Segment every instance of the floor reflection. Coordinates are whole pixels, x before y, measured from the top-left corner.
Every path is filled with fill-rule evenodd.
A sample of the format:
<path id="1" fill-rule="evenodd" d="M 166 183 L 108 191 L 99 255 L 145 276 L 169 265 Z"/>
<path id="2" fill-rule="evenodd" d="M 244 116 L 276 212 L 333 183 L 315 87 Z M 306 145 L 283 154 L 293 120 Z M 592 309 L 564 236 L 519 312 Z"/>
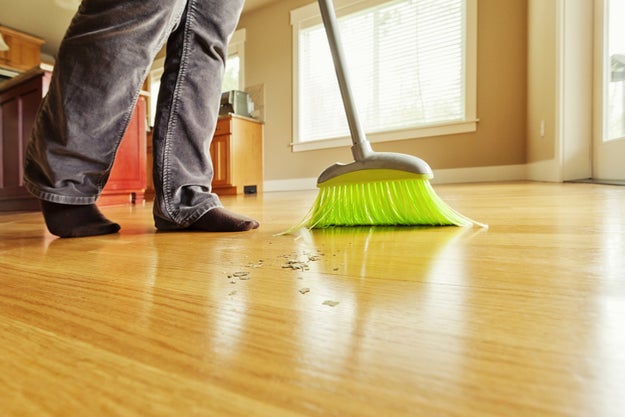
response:
<path id="1" fill-rule="evenodd" d="M 414 343 L 424 342 L 419 351 L 431 354 L 425 361 L 445 369 L 460 369 L 459 364 L 449 363 L 450 354 L 441 352 L 437 339 L 449 349 L 463 350 L 462 342 L 443 335 L 430 335 L 427 342 L 416 335 L 446 328 L 445 334 L 462 334 L 461 329 L 464 325 L 464 297 L 466 292 L 461 288 L 467 281 L 464 263 L 464 249 L 477 234 L 486 233 L 486 229 L 473 229 L 453 227 L 426 228 L 368 227 L 364 228 L 332 228 L 301 232 L 296 241 L 302 251 L 314 249 L 323 256 L 323 261 L 312 271 L 311 298 L 315 300 L 311 308 L 299 310 L 295 329 L 302 355 L 302 373 L 319 372 L 319 364 L 352 372 L 365 371 L 360 367 L 370 361 L 370 357 L 382 354 L 386 341 L 395 341 L 392 351 L 395 357 L 387 359 L 389 364 L 413 362 Z M 409 379 L 416 377 L 414 370 L 405 367 L 394 374 Z M 340 303 L 330 308 L 322 303 L 329 298 Z M 406 345 L 396 344 L 398 340 L 412 341 Z M 423 357 L 417 361 L 423 364 Z"/>

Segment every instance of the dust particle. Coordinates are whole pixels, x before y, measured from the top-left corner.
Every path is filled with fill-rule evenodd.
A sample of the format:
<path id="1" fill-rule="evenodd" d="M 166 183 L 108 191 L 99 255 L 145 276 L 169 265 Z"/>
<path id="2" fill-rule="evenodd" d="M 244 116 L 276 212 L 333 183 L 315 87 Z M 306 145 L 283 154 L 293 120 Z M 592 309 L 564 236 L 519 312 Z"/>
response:
<path id="1" fill-rule="evenodd" d="M 249 272 L 242 271 L 240 272 L 236 272 L 232 274 L 232 276 L 241 280 L 248 280 L 251 278 Z"/>

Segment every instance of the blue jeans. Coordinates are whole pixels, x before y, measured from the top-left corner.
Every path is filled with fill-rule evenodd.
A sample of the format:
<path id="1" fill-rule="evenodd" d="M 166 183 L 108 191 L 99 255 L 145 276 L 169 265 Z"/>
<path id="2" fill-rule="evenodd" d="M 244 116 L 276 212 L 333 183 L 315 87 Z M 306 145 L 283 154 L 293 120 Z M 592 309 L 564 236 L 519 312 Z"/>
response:
<path id="1" fill-rule="evenodd" d="M 158 101 L 153 135 L 155 200 L 154 214 L 157 227 L 167 229 L 183 228 L 193 223 L 209 210 L 222 205 L 211 189 L 213 169 L 209 148 L 217 121 L 228 39 L 236 28 L 244 0 L 83 0 L 61 43 L 49 90 L 41 105 L 27 152 L 25 167 L 25 183 L 30 192 L 41 200 L 65 204 L 87 205 L 95 203 L 109 176 L 118 146 L 127 127 L 140 91 L 155 56 L 166 42 L 167 53 Z"/>

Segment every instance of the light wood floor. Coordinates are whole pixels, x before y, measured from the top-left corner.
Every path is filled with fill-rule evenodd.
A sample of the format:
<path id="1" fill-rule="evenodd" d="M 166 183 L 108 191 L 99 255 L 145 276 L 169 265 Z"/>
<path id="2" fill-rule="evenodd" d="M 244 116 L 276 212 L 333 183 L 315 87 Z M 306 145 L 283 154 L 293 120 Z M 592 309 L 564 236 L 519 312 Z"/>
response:
<path id="1" fill-rule="evenodd" d="M 283 236 L 275 236 L 299 220 L 312 204 L 315 192 L 279 193 L 224 199 L 225 206 L 260 219 L 260 230 L 238 234 L 154 233 L 149 206 L 104 208 L 105 213 L 124 227 L 119 235 L 69 240 L 57 239 L 46 233 L 38 213 L 0 214 L 0 416 L 336 416 L 373 417 L 398 416 L 625 416 L 625 188 L 606 185 L 518 183 L 506 184 L 447 185 L 434 187 L 442 198 L 465 215 L 489 224 L 490 229 L 426 228 L 338 229 Z"/>

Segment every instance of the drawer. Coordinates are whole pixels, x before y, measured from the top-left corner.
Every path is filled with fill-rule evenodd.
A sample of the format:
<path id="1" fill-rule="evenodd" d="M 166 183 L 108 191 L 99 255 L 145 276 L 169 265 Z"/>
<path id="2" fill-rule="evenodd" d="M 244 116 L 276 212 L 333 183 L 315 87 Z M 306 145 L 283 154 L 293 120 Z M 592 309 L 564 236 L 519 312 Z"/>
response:
<path id="1" fill-rule="evenodd" d="M 219 119 L 216 126 L 215 135 L 219 135 L 230 134 L 231 132 L 231 119 L 229 118 L 225 118 L 223 119 Z"/>

